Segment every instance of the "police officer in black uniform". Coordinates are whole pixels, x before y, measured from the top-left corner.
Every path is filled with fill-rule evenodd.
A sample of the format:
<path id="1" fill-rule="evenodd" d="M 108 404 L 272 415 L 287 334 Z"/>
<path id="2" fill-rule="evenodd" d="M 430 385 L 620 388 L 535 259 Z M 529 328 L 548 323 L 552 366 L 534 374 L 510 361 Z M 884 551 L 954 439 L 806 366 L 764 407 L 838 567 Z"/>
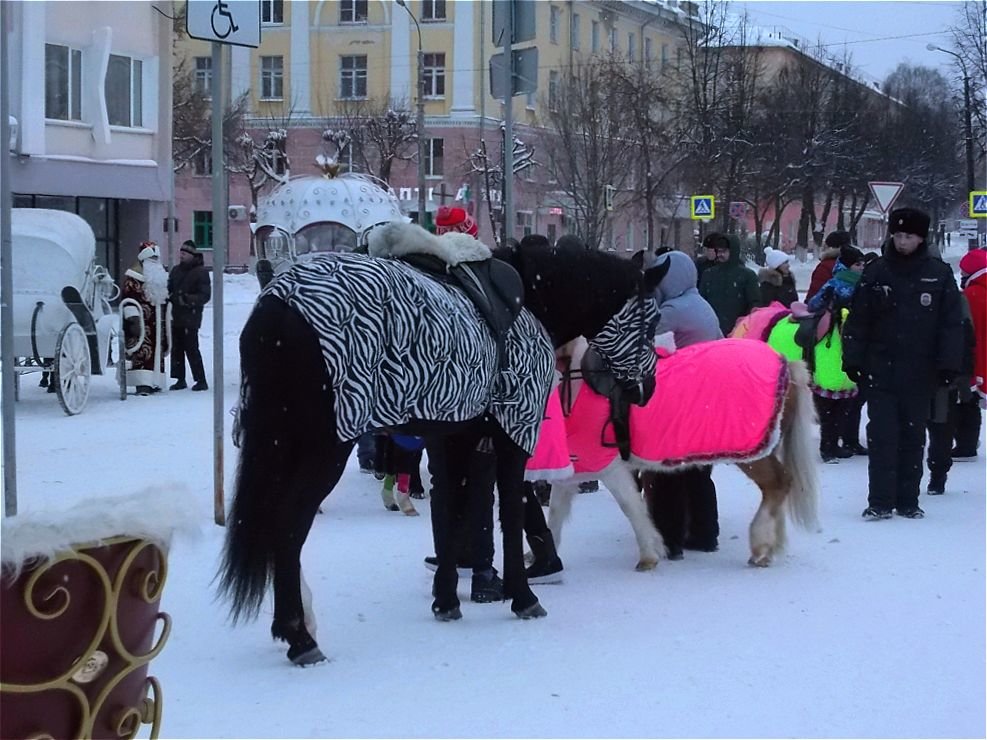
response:
<path id="1" fill-rule="evenodd" d="M 893 210 L 889 220 L 890 237 L 882 247 L 882 256 L 866 267 L 855 294 L 844 330 L 843 366 L 848 376 L 865 389 L 869 412 L 867 436 L 869 451 L 869 505 L 862 514 L 865 519 L 890 519 L 893 508 L 899 516 L 915 519 L 925 516 L 918 503 L 923 464 L 926 425 L 936 387 L 951 385 L 961 370 L 963 350 L 962 317 L 959 291 L 949 266 L 929 254 L 927 240 L 930 220 L 927 214 L 911 207 Z"/>

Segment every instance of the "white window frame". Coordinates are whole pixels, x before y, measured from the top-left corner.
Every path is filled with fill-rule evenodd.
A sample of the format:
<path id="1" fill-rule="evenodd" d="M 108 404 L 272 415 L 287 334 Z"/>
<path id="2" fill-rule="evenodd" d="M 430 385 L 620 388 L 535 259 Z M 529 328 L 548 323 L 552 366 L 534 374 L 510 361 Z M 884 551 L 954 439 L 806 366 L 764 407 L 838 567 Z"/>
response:
<path id="1" fill-rule="evenodd" d="M 368 87 L 368 55 L 344 55 L 340 57 L 339 86 L 339 100 L 357 100 L 366 99 Z M 360 86 L 362 82 L 362 94 L 360 94 Z M 351 64 L 348 60 L 353 60 Z"/>
<path id="2" fill-rule="evenodd" d="M 67 45 L 46 43 L 45 95 L 45 117 L 49 120 L 82 121 L 82 51 Z M 49 47 L 60 49 L 64 49 L 67 64 L 66 87 L 64 94 L 67 99 L 65 117 L 50 117 L 47 106 L 48 90 L 50 83 L 47 67 L 47 52 Z"/>
<path id="3" fill-rule="evenodd" d="M 534 233 L 535 220 L 533 211 L 527 210 L 517 210 L 515 222 L 515 237 L 518 233 L 518 229 L 520 229 L 521 238 Z"/>
<path id="4" fill-rule="evenodd" d="M 447 20 L 447 0 L 422 0 L 421 15 L 422 22 L 443 22 Z"/>
<path id="5" fill-rule="evenodd" d="M 143 78 L 144 68 L 143 60 L 125 55 L 111 53 L 104 82 L 104 87 L 107 111 L 107 116 L 110 126 L 114 126 L 126 128 L 143 128 L 143 96 L 144 82 Z M 109 120 L 111 98 L 121 90 L 122 86 L 111 84 L 109 65 L 114 65 L 114 58 L 127 61 L 128 65 L 127 96 L 128 108 L 126 122 Z"/>
<path id="6" fill-rule="evenodd" d="M 426 99 L 445 99 L 446 63 L 444 52 L 423 53 L 423 94 Z"/>
<path id="7" fill-rule="evenodd" d="M 580 50 L 580 35 L 581 31 L 580 16 L 578 13 L 573 13 L 571 21 L 570 34 L 571 32 L 571 45 L 573 50 Z"/>
<path id="8" fill-rule="evenodd" d="M 260 0 L 261 16 L 261 23 L 265 26 L 270 26 L 283 25 L 284 21 L 284 0 Z"/>
<path id="9" fill-rule="evenodd" d="M 260 56 L 260 101 L 284 100 L 284 57 L 279 55 Z"/>
<path id="10" fill-rule="evenodd" d="M 211 56 L 197 56 L 192 59 L 195 66 L 194 72 L 197 91 L 207 99 L 211 99 L 211 87 L 213 78 L 212 67 L 212 60 Z"/>
<path id="11" fill-rule="evenodd" d="M 368 0 L 340 0 L 339 17 L 340 24 L 366 24 L 368 21 Z"/>
<path id="12" fill-rule="evenodd" d="M 550 34 L 550 42 L 553 44 L 558 44 L 561 22 L 561 9 L 553 4 L 550 8 L 549 26 Z"/>
<path id="13" fill-rule="evenodd" d="M 443 176 L 444 164 L 444 139 L 440 137 L 436 137 L 427 139 L 425 148 L 426 152 L 425 173 L 427 178 L 439 179 Z M 436 171 L 436 163 L 440 171 Z M 436 155 L 436 149 L 440 151 Z"/>
<path id="14" fill-rule="evenodd" d="M 211 176 L 212 172 L 212 159 L 210 147 L 202 147 L 192 159 L 192 170 L 193 176 L 200 177 L 204 177 Z"/>

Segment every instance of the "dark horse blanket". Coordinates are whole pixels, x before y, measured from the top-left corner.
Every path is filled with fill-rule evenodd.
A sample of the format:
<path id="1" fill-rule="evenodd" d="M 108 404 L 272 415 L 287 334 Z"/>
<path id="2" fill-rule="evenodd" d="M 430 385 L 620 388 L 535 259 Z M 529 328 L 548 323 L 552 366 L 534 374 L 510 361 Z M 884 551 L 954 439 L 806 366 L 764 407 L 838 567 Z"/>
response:
<path id="1" fill-rule="evenodd" d="M 398 426 L 413 420 L 464 421 L 488 412 L 520 448 L 530 455 L 534 448 L 556 365 L 553 348 L 544 330 L 528 311 L 522 311 L 509 331 L 507 370 L 499 371 L 496 346 L 490 330 L 474 305 L 457 289 L 428 278 L 400 260 L 375 258 L 357 254 L 329 253 L 299 264 L 273 280 L 261 294 L 280 298 L 300 313 L 317 333 L 335 396 L 337 434 L 342 441 L 353 440 L 369 429 Z"/>

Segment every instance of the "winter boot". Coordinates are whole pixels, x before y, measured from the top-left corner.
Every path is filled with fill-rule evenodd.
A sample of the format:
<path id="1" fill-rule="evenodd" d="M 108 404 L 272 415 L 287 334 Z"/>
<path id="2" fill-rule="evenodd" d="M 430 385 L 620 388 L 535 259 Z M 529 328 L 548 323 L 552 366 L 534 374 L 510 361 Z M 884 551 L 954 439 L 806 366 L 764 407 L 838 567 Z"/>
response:
<path id="1" fill-rule="evenodd" d="M 409 493 L 410 485 L 410 474 L 402 473 L 396 476 L 397 485 L 394 494 L 395 501 L 399 509 L 407 516 L 418 516 L 419 514 L 413 504 Z"/>
<path id="2" fill-rule="evenodd" d="M 394 486 L 394 477 L 389 475 L 384 478 L 383 485 L 381 491 L 382 500 L 386 510 L 391 511 L 398 511 L 399 509 L 395 500 L 393 488 Z"/>
<path id="3" fill-rule="evenodd" d="M 920 519 L 924 518 L 924 511 L 916 505 L 917 506 L 898 507 L 896 510 L 898 516 L 901 517 L 911 519 Z"/>
<path id="4" fill-rule="evenodd" d="M 496 570 L 493 569 L 472 574 L 470 600 L 477 603 L 490 603 L 504 600 L 503 582 L 497 574 Z"/>
<path id="5" fill-rule="evenodd" d="M 546 529 L 542 535 L 528 535 L 527 540 L 534 556 L 534 561 L 531 566 L 526 569 L 526 574 L 529 584 L 541 584 L 562 583 L 563 564 L 557 553 L 551 531 Z"/>
<path id="6" fill-rule="evenodd" d="M 928 495 L 941 495 L 945 493 L 946 475 L 941 473 L 936 473 L 931 475 L 928 485 L 927 492 Z"/>
<path id="7" fill-rule="evenodd" d="M 862 513 L 862 517 L 866 520 L 883 520 L 892 518 L 892 512 L 890 508 L 884 507 L 868 506 Z"/>
<path id="8" fill-rule="evenodd" d="M 169 388 L 169 390 L 174 391 L 186 389 L 188 387 L 185 380 L 179 380 L 173 384 Z"/>

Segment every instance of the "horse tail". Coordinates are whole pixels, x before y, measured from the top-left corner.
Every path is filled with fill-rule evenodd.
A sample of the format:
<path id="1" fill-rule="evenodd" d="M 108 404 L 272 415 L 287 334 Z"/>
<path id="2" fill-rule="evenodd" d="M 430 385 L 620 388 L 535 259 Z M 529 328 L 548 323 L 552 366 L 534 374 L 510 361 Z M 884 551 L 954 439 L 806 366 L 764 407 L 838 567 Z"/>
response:
<path id="1" fill-rule="evenodd" d="M 791 477 L 789 512 L 793 520 L 806 529 L 815 529 L 818 525 L 818 474 L 815 457 L 815 446 L 810 432 L 816 418 L 809 382 L 810 377 L 804 361 L 788 361 L 789 383 L 785 401 L 782 422 L 782 463 Z"/>
<path id="2" fill-rule="evenodd" d="M 239 412 L 239 456 L 232 502 L 227 520 L 226 538 L 220 573 L 219 593 L 230 601 L 230 615 L 234 624 L 241 619 L 256 619 L 273 575 L 277 534 L 278 504 L 288 505 L 277 497 L 287 494 L 282 490 L 288 465 L 290 435 L 284 410 L 289 404 L 285 396 L 292 386 L 289 370 L 297 360 L 287 357 L 286 320 L 293 311 L 277 298 L 264 297 L 257 304 L 245 324 L 240 337 L 241 382 Z"/>

